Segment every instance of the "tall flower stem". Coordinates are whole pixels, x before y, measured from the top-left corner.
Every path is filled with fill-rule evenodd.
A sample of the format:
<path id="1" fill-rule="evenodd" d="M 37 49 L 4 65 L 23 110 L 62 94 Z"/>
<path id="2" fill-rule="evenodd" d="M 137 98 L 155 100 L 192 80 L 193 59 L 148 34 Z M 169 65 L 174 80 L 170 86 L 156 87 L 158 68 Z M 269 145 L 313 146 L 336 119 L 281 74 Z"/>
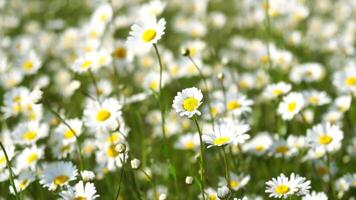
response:
<path id="1" fill-rule="evenodd" d="M 125 169 L 125 163 L 126 165 L 125 160 L 125 155 L 126 155 L 124 152 L 123 159 L 120 161 L 122 162 L 122 166 L 119 179 L 119 184 L 118 189 L 117 191 L 115 200 L 119 199 L 119 197 L 121 189 L 121 185 Z"/>
<path id="2" fill-rule="evenodd" d="M 270 43 L 271 27 L 271 22 L 269 14 L 269 0 L 266 0 L 265 16 L 266 18 L 266 29 L 267 35 L 266 33 L 267 37 L 266 40 L 267 40 L 266 42 L 267 52 L 269 68 L 271 69 L 272 67 L 272 63 L 270 49 Z"/>
<path id="3" fill-rule="evenodd" d="M 91 78 L 95 89 L 98 102 L 101 103 L 100 100 L 100 93 L 97 83 L 96 79 L 91 69 L 89 69 L 88 72 Z"/>
<path id="4" fill-rule="evenodd" d="M 153 188 L 154 192 L 155 196 L 154 194 L 154 199 L 156 200 L 157 198 L 158 193 L 157 190 L 156 185 L 153 181 L 152 177 L 146 172 L 142 169 L 140 169 L 140 170 L 146 177 L 148 181 L 149 181 Z"/>
<path id="5" fill-rule="evenodd" d="M 329 152 L 326 152 L 327 162 L 328 167 L 329 183 L 329 191 L 332 195 L 333 199 L 336 199 L 335 193 L 333 187 L 333 177 L 331 171 L 331 160 Z"/>
<path id="6" fill-rule="evenodd" d="M 227 185 L 230 189 L 230 179 L 229 166 L 227 161 L 227 157 L 226 153 L 225 148 L 223 145 L 221 148 L 223 153 L 223 157 L 225 166 L 225 177 L 227 181 Z"/>
<path id="7" fill-rule="evenodd" d="M 168 154 L 169 156 L 169 146 L 167 137 L 166 133 L 165 124 L 165 108 L 163 102 L 162 87 L 162 83 L 163 67 L 162 60 L 156 44 L 153 44 L 154 50 L 155 48 L 155 53 L 156 53 L 160 68 L 159 83 L 159 90 L 158 99 L 161 113 L 161 117 L 162 121 L 161 126 L 163 136 L 165 145 L 164 146 L 164 156 L 166 157 L 170 170 L 170 174 L 171 172 L 174 179 L 174 187 L 177 193 L 178 191 L 178 187 L 175 172 L 173 173 L 171 169 L 174 168 L 175 171 L 175 167 L 171 164 Z"/>
<path id="8" fill-rule="evenodd" d="M 81 150 L 81 145 L 79 141 L 79 138 L 75 131 L 65 120 L 60 114 L 53 110 L 48 101 L 46 100 L 45 99 L 45 103 L 47 106 L 48 110 L 58 118 L 68 129 L 72 132 L 76 139 L 75 141 L 76 141 L 78 155 L 79 161 L 79 166 L 80 170 L 79 175 L 81 180 L 83 180 L 82 175 L 81 177 L 81 172 L 84 168 L 83 158 Z"/>
<path id="9" fill-rule="evenodd" d="M 192 63 L 198 71 L 201 79 L 203 80 L 204 86 L 207 93 L 207 101 L 209 112 L 211 119 L 211 123 L 213 127 L 214 130 L 214 118 L 211 104 L 209 90 L 206 79 L 200 68 L 198 66 L 194 60 L 189 54 L 188 56 L 187 56 Z"/>
<path id="10" fill-rule="evenodd" d="M 200 170 L 201 188 L 201 192 L 203 200 L 205 200 L 205 183 L 204 176 L 205 178 L 204 164 L 205 160 L 204 155 L 205 157 L 204 150 L 204 144 L 202 138 L 202 133 L 198 122 L 196 116 L 194 116 L 193 119 L 195 123 L 198 130 L 200 143 Z"/>
<path id="11" fill-rule="evenodd" d="M 11 168 L 11 164 L 5 148 L 2 142 L 0 140 L 0 145 L 5 157 L 7 166 L 9 173 L 9 177 L 10 183 L 12 186 L 17 200 L 20 200 L 20 197 L 16 188 L 14 181 L 14 177 L 13 172 Z"/>

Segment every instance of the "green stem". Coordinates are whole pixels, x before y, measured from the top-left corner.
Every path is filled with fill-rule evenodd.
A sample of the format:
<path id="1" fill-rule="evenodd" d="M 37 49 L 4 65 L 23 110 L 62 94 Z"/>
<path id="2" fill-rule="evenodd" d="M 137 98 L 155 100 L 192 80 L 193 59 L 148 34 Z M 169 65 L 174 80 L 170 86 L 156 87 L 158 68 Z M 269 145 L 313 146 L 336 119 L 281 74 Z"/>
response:
<path id="1" fill-rule="evenodd" d="M 205 200 L 205 186 L 204 173 L 205 175 L 204 166 L 204 159 L 204 144 L 202 138 L 202 133 L 196 117 L 195 115 L 193 118 L 193 119 L 195 123 L 198 130 L 200 143 L 200 170 L 201 188 L 201 192 L 203 200 Z"/>
<path id="2" fill-rule="evenodd" d="M 119 198 L 120 193 L 121 189 L 121 183 L 123 178 L 125 167 L 125 163 L 126 165 L 125 160 L 125 155 L 126 155 L 124 152 L 123 159 L 120 161 L 122 162 L 122 166 L 119 179 L 119 186 L 117 191 L 116 196 L 114 200 L 118 200 Z"/>
<path id="3" fill-rule="evenodd" d="M 148 174 L 142 169 L 139 170 L 146 176 L 146 177 L 152 186 L 154 191 L 154 195 L 155 193 L 154 198 L 155 199 L 157 199 L 158 191 L 157 193 L 156 185 L 153 181 L 152 177 Z"/>
<path id="4" fill-rule="evenodd" d="M 329 183 L 329 193 L 330 191 L 333 197 L 333 199 L 337 199 L 336 198 L 333 186 L 333 177 L 331 171 L 331 160 L 330 156 L 331 157 L 329 153 L 327 152 L 326 151 L 327 163 L 328 167 Z"/>
<path id="5" fill-rule="evenodd" d="M 213 127 L 214 130 L 214 118 L 213 114 L 212 109 L 210 98 L 210 97 L 209 93 L 210 94 L 206 79 L 201 70 L 190 55 L 188 55 L 189 60 L 190 60 L 197 70 L 198 70 L 200 77 L 203 81 L 207 95 L 207 101 L 209 112 L 211 119 L 211 123 Z"/>
<path id="6" fill-rule="evenodd" d="M 222 147 L 223 156 L 225 167 L 225 177 L 227 181 L 227 187 L 230 188 L 230 179 L 229 166 L 227 161 L 227 157 L 226 152 L 224 147 L 222 145 L 221 149 Z"/>
<path id="7" fill-rule="evenodd" d="M 10 183 L 12 186 L 17 200 L 20 200 L 20 197 L 17 190 L 15 185 L 14 180 L 13 172 L 11 168 L 11 164 L 9 159 L 5 148 L 2 142 L 0 140 L 0 145 L 3 152 L 5 156 L 8 170 L 9 170 L 9 175 Z"/>
<path id="8" fill-rule="evenodd" d="M 60 116 L 60 114 L 53 110 L 50 105 L 48 101 L 46 99 L 45 101 L 45 105 L 47 105 L 48 110 L 53 114 L 69 129 L 74 135 L 76 139 L 77 150 L 79 159 L 79 167 L 80 169 L 79 176 L 82 181 L 83 179 L 81 175 L 81 171 L 84 169 L 83 158 L 81 151 L 81 145 L 79 141 L 79 138 L 74 129 L 65 121 L 63 117 Z"/>
<path id="9" fill-rule="evenodd" d="M 91 70 L 90 68 L 88 71 L 88 72 L 93 82 L 94 87 L 95 89 L 98 102 L 101 103 L 100 100 L 100 93 L 97 83 L 96 79 L 94 75 Z"/>

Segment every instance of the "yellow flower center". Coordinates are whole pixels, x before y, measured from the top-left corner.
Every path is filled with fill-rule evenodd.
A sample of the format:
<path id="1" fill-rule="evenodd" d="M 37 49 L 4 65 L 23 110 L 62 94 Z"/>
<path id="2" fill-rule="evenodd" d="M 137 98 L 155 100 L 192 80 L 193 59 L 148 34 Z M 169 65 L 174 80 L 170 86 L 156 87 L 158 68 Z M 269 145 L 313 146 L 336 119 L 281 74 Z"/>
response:
<path id="1" fill-rule="evenodd" d="M 226 137 L 218 137 L 220 138 L 216 138 L 213 142 L 214 145 L 222 145 L 228 143 L 230 140 L 230 138 Z"/>
<path id="2" fill-rule="evenodd" d="M 37 135 L 37 132 L 35 131 L 28 131 L 23 134 L 23 139 L 30 141 L 31 140 L 35 139 Z"/>
<path id="3" fill-rule="evenodd" d="M 355 188 L 356 187 L 356 180 L 352 182 L 352 184 Z"/>
<path id="4" fill-rule="evenodd" d="M 345 81 L 345 84 L 348 86 L 356 86 L 356 76 L 349 76 L 351 77 L 347 77 Z"/>
<path id="5" fill-rule="evenodd" d="M 148 29 L 144 31 L 142 35 L 142 40 L 145 42 L 149 42 L 153 40 L 156 36 L 157 32 L 153 29 Z"/>
<path id="6" fill-rule="evenodd" d="M 189 141 L 185 143 L 184 146 L 186 149 L 192 149 L 196 146 L 195 145 L 193 141 Z"/>
<path id="7" fill-rule="evenodd" d="M 106 138 L 106 142 L 112 143 L 116 143 L 119 139 L 119 135 L 117 133 L 113 133 L 108 137 Z"/>
<path id="8" fill-rule="evenodd" d="M 235 188 L 239 186 L 241 184 L 237 181 L 233 180 L 230 181 L 230 186 L 231 188 Z"/>
<path id="9" fill-rule="evenodd" d="M 276 152 L 278 153 L 282 153 L 283 154 L 288 152 L 289 150 L 290 149 L 286 146 L 280 146 L 276 148 Z"/>
<path id="10" fill-rule="evenodd" d="M 318 104 L 319 102 L 319 98 L 315 96 L 310 96 L 312 97 L 309 97 L 308 101 L 312 104 Z"/>
<path id="11" fill-rule="evenodd" d="M 64 175 L 60 175 L 56 177 L 55 177 L 54 181 L 53 181 L 55 185 L 64 185 L 69 179 L 69 177 Z"/>
<path id="12" fill-rule="evenodd" d="M 260 58 L 260 62 L 264 63 L 265 65 L 269 60 L 269 59 L 268 55 L 262 55 Z"/>
<path id="13" fill-rule="evenodd" d="M 116 149 L 114 145 L 111 145 L 107 150 L 106 152 L 109 157 L 116 157 L 119 153 Z"/>
<path id="14" fill-rule="evenodd" d="M 198 106 L 198 102 L 199 103 L 197 99 L 192 97 L 188 98 L 186 98 L 183 103 L 183 108 L 187 111 L 191 112 L 195 110 Z"/>
<path id="15" fill-rule="evenodd" d="M 276 96 L 282 95 L 283 93 L 284 92 L 280 89 L 276 89 L 272 91 L 272 94 Z"/>
<path id="16" fill-rule="evenodd" d="M 72 138 L 75 134 L 76 133 L 71 130 L 67 130 L 64 134 L 64 138 L 68 139 Z"/>
<path id="17" fill-rule="evenodd" d="M 209 200 L 217 200 L 217 198 L 216 194 L 210 194 L 209 196 Z"/>
<path id="18" fill-rule="evenodd" d="M 151 81 L 149 84 L 149 88 L 152 90 L 157 90 L 158 89 L 158 85 L 157 81 Z"/>
<path id="19" fill-rule="evenodd" d="M 293 112 L 295 109 L 297 105 L 296 102 L 291 102 L 288 104 L 288 108 L 287 108 L 289 112 Z"/>
<path id="20" fill-rule="evenodd" d="M 6 158 L 3 154 L 0 158 L 0 164 L 5 163 L 6 162 Z"/>
<path id="21" fill-rule="evenodd" d="M 257 145 L 255 148 L 256 151 L 259 152 L 263 151 L 265 149 L 263 145 Z"/>
<path id="22" fill-rule="evenodd" d="M 127 53 L 126 49 L 121 47 L 117 47 L 119 48 L 116 48 L 113 54 L 116 58 L 121 58 L 121 59 L 126 57 Z"/>
<path id="23" fill-rule="evenodd" d="M 86 197 L 78 196 L 79 197 L 75 197 L 74 200 L 86 200 Z"/>
<path id="24" fill-rule="evenodd" d="M 228 102 L 227 105 L 227 109 L 229 110 L 233 110 L 237 109 L 241 107 L 241 104 L 235 100 Z"/>
<path id="25" fill-rule="evenodd" d="M 30 164 L 38 159 L 38 155 L 35 153 L 31 153 L 27 158 L 27 163 L 29 163 Z"/>
<path id="26" fill-rule="evenodd" d="M 321 136 L 320 135 L 319 142 L 319 143 L 325 145 L 330 144 L 333 140 L 333 138 L 325 134 Z"/>
<path id="27" fill-rule="evenodd" d="M 80 68 L 81 66 L 81 69 L 86 69 L 90 67 L 93 63 L 92 61 L 85 61 L 81 64 Z"/>
<path id="28" fill-rule="evenodd" d="M 28 179 L 26 179 L 20 182 L 19 183 L 19 188 L 22 190 L 26 189 L 25 188 L 28 184 L 27 183 L 29 182 Z"/>
<path id="29" fill-rule="evenodd" d="M 97 121 L 101 121 L 100 122 L 107 120 L 111 115 L 111 114 L 108 110 L 104 109 L 103 109 L 99 111 L 96 116 Z"/>
<path id="30" fill-rule="evenodd" d="M 34 65 L 32 61 L 30 60 L 26 60 L 23 64 L 23 68 L 26 70 L 31 70 L 32 69 Z"/>
<path id="31" fill-rule="evenodd" d="M 288 193 L 290 190 L 289 186 L 282 184 L 277 186 L 276 185 L 275 191 L 276 193 L 282 195 Z"/>

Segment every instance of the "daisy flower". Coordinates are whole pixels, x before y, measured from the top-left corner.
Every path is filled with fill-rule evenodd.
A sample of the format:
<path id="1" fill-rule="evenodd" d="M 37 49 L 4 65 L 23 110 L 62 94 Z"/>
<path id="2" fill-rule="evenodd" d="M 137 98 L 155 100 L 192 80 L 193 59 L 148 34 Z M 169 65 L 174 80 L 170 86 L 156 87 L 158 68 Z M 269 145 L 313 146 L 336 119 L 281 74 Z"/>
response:
<path id="1" fill-rule="evenodd" d="M 312 183 L 304 177 L 302 177 L 297 174 L 292 173 L 290 176 L 289 181 L 294 185 L 296 189 L 295 191 L 295 195 L 299 196 L 303 196 L 309 193 L 309 189 L 311 188 L 310 184 Z"/>
<path id="2" fill-rule="evenodd" d="M 17 165 L 19 169 L 25 169 L 29 168 L 33 170 L 35 170 L 38 160 L 42 158 L 44 154 L 44 150 L 42 147 L 38 148 L 37 146 L 33 145 L 32 147 L 28 147 L 23 150 L 22 151 L 17 158 Z"/>
<path id="3" fill-rule="evenodd" d="M 250 152 L 256 155 L 262 155 L 269 150 L 273 142 L 273 141 L 270 135 L 266 132 L 263 132 L 258 134 L 254 137 L 248 142 L 242 146 L 242 149 L 245 151 Z"/>
<path id="4" fill-rule="evenodd" d="M 327 195 L 323 192 L 319 192 L 313 191 L 311 193 L 307 194 L 303 197 L 302 196 L 302 200 L 328 200 L 328 199 Z"/>
<path id="5" fill-rule="evenodd" d="M 339 71 L 334 74 L 333 82 L 339 91 L 346 93 L 351 93 L 356 94 L 356 67 L 354 66 L 349 66 L 340 71 Z"/>
<path id="6" fill-rule="evenodd" d="M 98 59 L 97 58 L 98 55 L 94 52 L 89 52 L 80 57 L 76 59 L 72 67 L 73 71 L 77 72 L 78 73 L 82 73 L 86 72 L 90 69 L 96 69 Z"/>
<path id="7" fill-rule="evenodd" d="M 326 92 L 322 91 L 311 90 L 311 91 L 302 92 L 306 100 L 307 104 L 314 106 L 319 106 L 327 104 L 331 102 L 331 100 L 327 94 Z"/>
<path id="8" fill-rule="evenodd" d="M 47 188 L 51 191 L 56 190 L 58 186 L 59 187 L 66 185 L 71 181 L 76 179 L 77 174 L 77 170 L 76 167 L 70 162 L 58 161 L 49 164 L 46 166 L 40 180 L 40 182 L 43 186 L 43 187 Z"/>
<path id="9" fill-rule="evenodd" d="M 312 127 L 312 128 L 307 130 L 307 138 L 306 138 L 309 144 L 312 148 L 324 148 L 327 152 L 331 152 L 336 150 L 340 148 L 341 146 L 341 142 L 344 136 L 343 137 L 343 132 L 340 128 L 340 127 L 336 125 L 332 125 L 329 123 L 322 123 L 324 124 L 319 124 Z"/>
<path id="10" fill-rule="evenodd" d="M 302 94 L 294 92 L 293 92 L 282 98 L 284 99 L 282 100 L 283 101 L 279 104 L 277 112 L 282 116 L 282 119 L 286 120 L 290 120 L 303 108 L 304 104 L 304 99 L 302 95 Z"/>
<path id="11" fill-rule="evenodd" d="M 279 83 L 272 84 L 267 86 L 263 93 L 263 96 L 268 99 L 274 99 L 278 97 L 286 94 L 291 90 L 292 86 L 290 84 L 283 82 L 277 82 Z"/>
<path id="12" fill-rule="evenodd" d="M 201 114 L 199 110 L 197 110 L 200 105 L 201 105 L 203 96 L 201 90 L 194 87 L 190 88 L 186 88 L 180 92 L 178 92 L 173 101 L 173 107 L 180 116 L 187 116 L 190 118 L 194 116 L 195 115 L 199 115 Z"/>
<path id="13" fill-rule="evenodd" d="M 111 4 L 101 4 L 94 12 L 91 20 L 100 24 L 100 23 L 105 24 L 109 22 L 112 19 L 113 15 L 113 11 L 111 6 L 109 5 Z"/>
<path id="14" fill-rule="evenodd" d="M 295 187 L 294 182 L 289 181 L 288 176 L 287 178 L 284 174 L 280 174 L 277 178 L 271 178 L 273 179 L 266 182 L 267 187 L 265 191 L 267 193 L 269 193 L 269 197 L 280 198 L 286 198 L 294 194 L 295 190 Z"/>
<path id="15" fill-rule="evenodd" d="M 127 157 L 127 152 L 120 152 L 118 148 L 120 146 L 113 144 L 106 143 L 102 144 L 101 142 L 99 150 L 96 153 L 96 158 L 97 162 L 103 165 L 108 169 L 106 170 L 112 171 L 119 167 L 123 167 L 121 166 L 126 162 L 128 155 Z"/>
<path id="16" fill-rule="evenodd" d="M 221 146 L 226 145 L 232 143 L 237 144 L 241 144 L 245 142 L 246 140 L 250 138 L 250 137 L 246 132 L 250 129 L 249 125 L 234 121 L 230 120 L 222 120 L 216 124 L 215 127 L 215 131 L 213 131 L 207 134 L 203 134 L 203 141 L 208 144 L 208 147 L 217 146 Z"/>
<path id="17" fill-rule="evenodd" d="M 83 120 L 86 126 L 90 128 L 94 131 L 103 132 L 111 131 L 118 127 L 118 124 L 119 118 L 121 114 L 121 109 L 122 107 L 120 103 L 116 100 L 112 98 L 111 98 L 104 100 L 101 104 L 98 102 L 93 100 L 89 100 L 86 107 L 84 111 L 84 115 Z"/>
<path id="18" fill-rule="evenodd" d="M 41 61 L 36 52 L 32 50 L 33 51 L 31 51 L 22 58 L 21 63 L 22 71 L 26 74 L 33 74 L 37 72 L 37 71 L 41 66 Z"/>
<path id="19" fill-rule="evenodd" d="M 28 171 L 22 171 L 19 175 L 14 181 L 16 189 L 16 190 L 20 192 L 23 191 L 36 179 L 35 174 L 34 172 Z M 10 186 L 10 192 L 13 194 L 15 194 L 13 190 L 13 187 Z"/>
<path id="20" fill-rule="evenodd" d="M 180 136 L 178 140 L 175 145 L 176 148 L 184 150 L 194 150 L 198 148 L 199 146 L 199 137 L 198 133 L 190 133 Z"/>
<path id="21" fill-rule="evenodd" d="M 352 100 L 352 96 L 350 95 L 343 95 L 345 96 L 340 96 L 335 99 L 334 104 L 335 109 L 342 113 L 348 111 L 351 105 Z"/>
<path id="22" fill-rule="evenodd" d="M 245 95 L 239 94 L 228 93 L 226 98 L 227 100 L 226 105 L 226 109 L 229 113 L 230 112 L 235 115 L 240 115 L 246 112 L 250 112 L 251 110 L 251 106 L 253 103 L 253 101 L 247 98 Z"/>
<path id="23" fill-rule="evenodd" d="M 250 181 L 250 177 L 249 175 L 245 175 L 243 174 L 237 175 L 231 172 L 230 173 L 230 177 L 229 188 L 235 191 L 237 191 L 241 188 L 242 188 Z M 225 178 L 220 178 L 220 182 L 219 185 L 227 185 Z"/>
<path id="24" fill-rule="evenodd" d="M 15 141 L 16 142 L 20 144 L 35 144 L 37 140 L 38 140 L 47 136 L 48 134 L 48 125 L 43 123 L 43 124 L 37 121 L 33 121 L 29 122 L 23 122 L 18 125 L 15 129 L 13 133 L 13 137 Z"/>
<path id="25" fill-rule="evenodd" d="M 147 17 L 143 19 L 138 23 L 133 25 L 129 34 L 130 35 L 127 40 L 128 47 L 138 54 L 143 54 L 148 52 L 152 45 L 153 44 L 155 44 L 160 40 L 164 33 L 165 29 L 166 22 L 164 19 L 160 19 L 157 23 L 157 21 L 156 17 Z"/>
<path id="26" fill-rule="evenodd" d="M 55 130 L 55 136 L 57 141 L 61 142 L 65 145 L 72 143 L 74 143 L 76 139 L 75 135 L 78 136 L 81 134 L 82 124 L 83 124 L 81 120 L 77 119 L 69 119 L 65 121 L 73 130 L 73 131 L 70 129 L 64 124 L 60 124 Z M 73 132 L 74 130 L 74 134 Z"/>
<path id="27" fill-rule="evenodd" d="M 294 147 L 289 144 L 283 139 L 275 139 L 273 142 L 272 146 L 270 147 L 270 151 L 274 157 L 278 157 L 276 158 L 283 157 L 291 157 L 297 154 L 297 148 Z"/>
<path id="28" fill-rule="evenodd" d="M 95 187 L 93 183 L 87 182 L 84 185 L 83 181 L 79 181 L 74 187 L 74 188 L 69 187 L 68 190 L 64 191 L 63 191 L 59 194 L 62 198 L 64 200 L 74 200 L 72 199 L 79 200 L 83 200 L 81 199 L 89 200 L 93 200 L 99 197 L 100 196 L 95 193 L 97 192 Z"/>

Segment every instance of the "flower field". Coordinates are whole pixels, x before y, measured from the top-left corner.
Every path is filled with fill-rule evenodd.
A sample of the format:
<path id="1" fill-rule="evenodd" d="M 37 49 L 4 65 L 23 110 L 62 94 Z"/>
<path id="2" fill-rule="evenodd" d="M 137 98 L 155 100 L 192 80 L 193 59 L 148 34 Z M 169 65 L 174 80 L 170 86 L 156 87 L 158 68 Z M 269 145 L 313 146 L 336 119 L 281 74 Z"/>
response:
<path id="1" fill-rule="evenodd" d="M 152 0 L 0 0 L 0 200 L 44 200 L 53 199 L 76 200 L 110 199 L 115 200 L 252 200 L 275 199 L 304 200 L 356 200 L 356 1 L 348 0 Z"/>

